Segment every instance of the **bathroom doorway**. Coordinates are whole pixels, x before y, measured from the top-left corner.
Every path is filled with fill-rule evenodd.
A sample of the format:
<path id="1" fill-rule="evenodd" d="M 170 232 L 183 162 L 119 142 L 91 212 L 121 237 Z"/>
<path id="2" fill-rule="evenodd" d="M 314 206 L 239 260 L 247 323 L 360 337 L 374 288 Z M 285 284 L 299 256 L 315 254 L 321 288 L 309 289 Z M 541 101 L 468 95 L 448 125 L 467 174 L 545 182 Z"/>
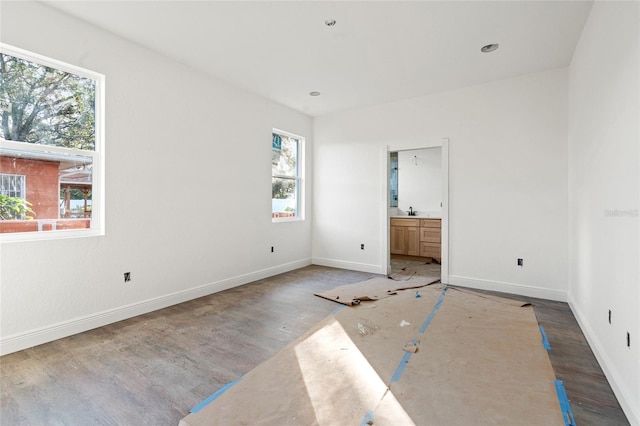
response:
<path id="1" fill-rule="evenodd" d="M 383 237 L 383 255 L 386 260 L 388 274 L 392 272 L 391 258 L 393 254 L 395 268 L 411 264 L 417 265 L 422 264 L 422 269 L 433 270 L 439 269 L 442 283 L 448 283 L 449 257 L 448 155 L 448 138 L 429 145 L 407 148 L 387 146 L 385 152 L 385 193 L 386 227 Z"/>

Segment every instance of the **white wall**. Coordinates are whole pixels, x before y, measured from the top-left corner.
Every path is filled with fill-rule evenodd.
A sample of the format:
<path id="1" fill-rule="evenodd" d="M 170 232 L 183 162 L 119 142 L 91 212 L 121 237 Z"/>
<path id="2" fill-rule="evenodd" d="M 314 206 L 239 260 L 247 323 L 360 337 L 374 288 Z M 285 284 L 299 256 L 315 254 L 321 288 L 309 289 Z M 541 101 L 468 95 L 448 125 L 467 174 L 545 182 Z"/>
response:
<path id="1" fill-rule="evenodd" d="M 404 216 L 411 206 L 418 216 L 440 217 L 441 213 L 442 191 L 442 147 L 403 151 L 398 152 L 398 209 Z"/>
<path id="2" fill-rule="evenodd" d="M 274 274 L 311 263 L 311 214 L 305 222 L 271 223 L 271 130 L 277 128 L 307 137 L 307 176 L 311 176 L 311 118 L 243 92 L 38 3 L 3 2 L 0 26 L 2 42 L 106 74 L 106 235 L 102 237 L 2 244 L 0 263 L 1 297 L 1 352 L 5 353 Z M 122 274 L 130 270 L 133 282 L 125 285 Z M 310 194 L 311 180 L 307 179 L 306 194 Z"/>
<path id="3" fill-rule="evenodd" d="M 570 254 L 570 278 L 569 301 L 631 424 L 640 425 L 640 230 L 639 223 L 640 175 L 640 2 L 595 2 L 570 66 L 569 117 Z M 631 333 L 631 348 L 626 345 L 626 332 Z M 612 310 L 612 323 L 608 322 L 608 310 Z"/>
<path id="4" fill-rule="evenodd" d="M 313 260 L 318 263 L 381 272 L 386 271 L 381 228 L 386 229 L 386 206 L 382 203 L 386 177 L 385 146 L 395 149 L 420 148 L 436 144 L 444 137 L 449 137 L 450 283 L 562 300 L 566 300 L 568 258 L 567 176 L 567 69 L 559 69 L 433 95 L 316 118 L 314 125 L 314 193 Z M 524 268 L 515 266 L 518 257 L 524 258 Z M 360 250 L 360 243 L 365 243 L 365 251 Z"/>

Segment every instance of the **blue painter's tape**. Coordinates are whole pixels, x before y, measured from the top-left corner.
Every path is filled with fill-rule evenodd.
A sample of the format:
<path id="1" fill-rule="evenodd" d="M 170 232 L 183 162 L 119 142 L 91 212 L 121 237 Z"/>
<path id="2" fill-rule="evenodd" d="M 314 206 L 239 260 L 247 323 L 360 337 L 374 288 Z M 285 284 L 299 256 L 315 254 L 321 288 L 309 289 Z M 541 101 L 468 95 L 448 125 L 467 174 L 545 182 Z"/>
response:
<path id="1" fill-rule="evenodd" d="M 426 329 L 433 319 L 437 310 L 439 309 L 443 302 L 447 289 L 446 285 L 442 291 L 439 298 L 431 312 L 423 324 L 419 331 L 420 334 L 424 334 L 424 333 Z"/>
<path id="2" fill-rule="evenodd" d="M 227 384 L 217 391 L 201 402 L 189 411 L 191 413 L 196 413 L 203 409 L 208 404 L 216 399 L 240 381 L 242 379 L 241 377 Z"/>
<path id="3" fill-rule="evenodd" d="M 336 314 L 347 306 L 343 305 L 340 305 L 340 306 L 334 309 L 330 314 L 330 315 L 334 315 Z"/>
<path id="4" fill-rule="evenodd" d="M 550 349 L 551 351 L 551 347 L 549 342 L 545 331 L 543 326 L 541 324 L 539 327 L 542 337 L 542 343 L 544 348 L 549 351 Z"/>
<path id="5" fill-rule="evenodd" d="M 437 310 L 439 309 L 443 302 L 447 289 L 446 285 L 442 291 L 437 302 L 436 303 L 425 321 L 419 331 L 420 334 L 424 334 L 426 329 L 433 319 Z M 411 357 L 412 353 L 406 352 L 403 357 L 395 371 L 391 379 L 391 382 L 398 382 L 403 373 L 405 368 Z M 414 339 L 413 342 L 417 344 L 417 340 Z"/>
<path id="6" fill-rule="evenodd" d="M 406 352 L 402 358 L 391 379 L 391 383 L 399 381 L 400 377 L 401 377 L 404 370 L 411 357 L 412 353 L 408 352 Z"/>
<path id="7" fill-rule="evenodd" d="M 554 382 L 556 390 L 559 403 L 566 426 L 575 426 L 576 424 L 563 383 L 561 380 L 555 380 Z"/>
<path id="8" fill-rule="evenodd" d="M 374 416 L 375 418 L 373 411 L 369 410 L 366 414 L 362 421 L 361 420 L 360 426 L 367 426 L 371 424 L 373 424 Z"/>

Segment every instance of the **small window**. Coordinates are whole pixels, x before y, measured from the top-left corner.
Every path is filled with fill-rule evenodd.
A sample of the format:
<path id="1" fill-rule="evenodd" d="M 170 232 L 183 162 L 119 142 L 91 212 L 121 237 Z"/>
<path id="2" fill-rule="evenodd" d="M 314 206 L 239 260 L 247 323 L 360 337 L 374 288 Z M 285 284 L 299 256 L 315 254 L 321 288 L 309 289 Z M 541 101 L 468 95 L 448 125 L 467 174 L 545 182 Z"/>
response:
<path id="1" fill-rule="evenodd" d="M 11 197 L 16 198 L 25 199 L 25 175 L 5 174 L 0 174 L 0 194 L 6 197 Z"/>
<path id="2" fill-rule="evenodd" d="M 390 164 L 389 177 L 389 207 L 398 207 L 398 152 L 391 152 L 389 164 Z"/>
<path id="3" fill-rule="evenodd" d="M 25 201 L 25 175 L 5 174 L 0 173 L 0 220 L 21 220 L 29 218 L 28 214 L 30 210 L 29 204 Z"/>
<path id="4" fill-rule="evenodd" d="M 274 131 L 272 135 L 272 217 L 273 221 L 278 221 L 290 219 L 302 218 L 301 210 L 302 172 L 302 160 L 303 138 L 280 131 Z"/>
<path id="5" fill-rule="evenodd" d="M 3 215 L 0 221 L 0 235 L 3 241 L 11 241 L 84 235 L 99 235 L 103 233 L 102 172 L 102 145 L 104 76 L 99 74 L 0 43 L 0 195 L 0 210 L 15 211 L 14 215 Z"/>

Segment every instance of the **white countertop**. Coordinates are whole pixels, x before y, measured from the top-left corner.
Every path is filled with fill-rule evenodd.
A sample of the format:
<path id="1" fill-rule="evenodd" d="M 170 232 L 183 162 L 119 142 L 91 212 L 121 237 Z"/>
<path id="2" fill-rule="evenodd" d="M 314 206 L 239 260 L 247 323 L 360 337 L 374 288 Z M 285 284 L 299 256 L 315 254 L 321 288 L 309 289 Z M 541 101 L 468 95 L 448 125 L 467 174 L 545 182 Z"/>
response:
<path id="1" fill-rule="evenodd" d="M 393 215 L 389 217 L 392 218 L 413 219 L 441 219 L 441 217 L 436 215 L 417 215 L 413 216 L 403 215 Z"/>

